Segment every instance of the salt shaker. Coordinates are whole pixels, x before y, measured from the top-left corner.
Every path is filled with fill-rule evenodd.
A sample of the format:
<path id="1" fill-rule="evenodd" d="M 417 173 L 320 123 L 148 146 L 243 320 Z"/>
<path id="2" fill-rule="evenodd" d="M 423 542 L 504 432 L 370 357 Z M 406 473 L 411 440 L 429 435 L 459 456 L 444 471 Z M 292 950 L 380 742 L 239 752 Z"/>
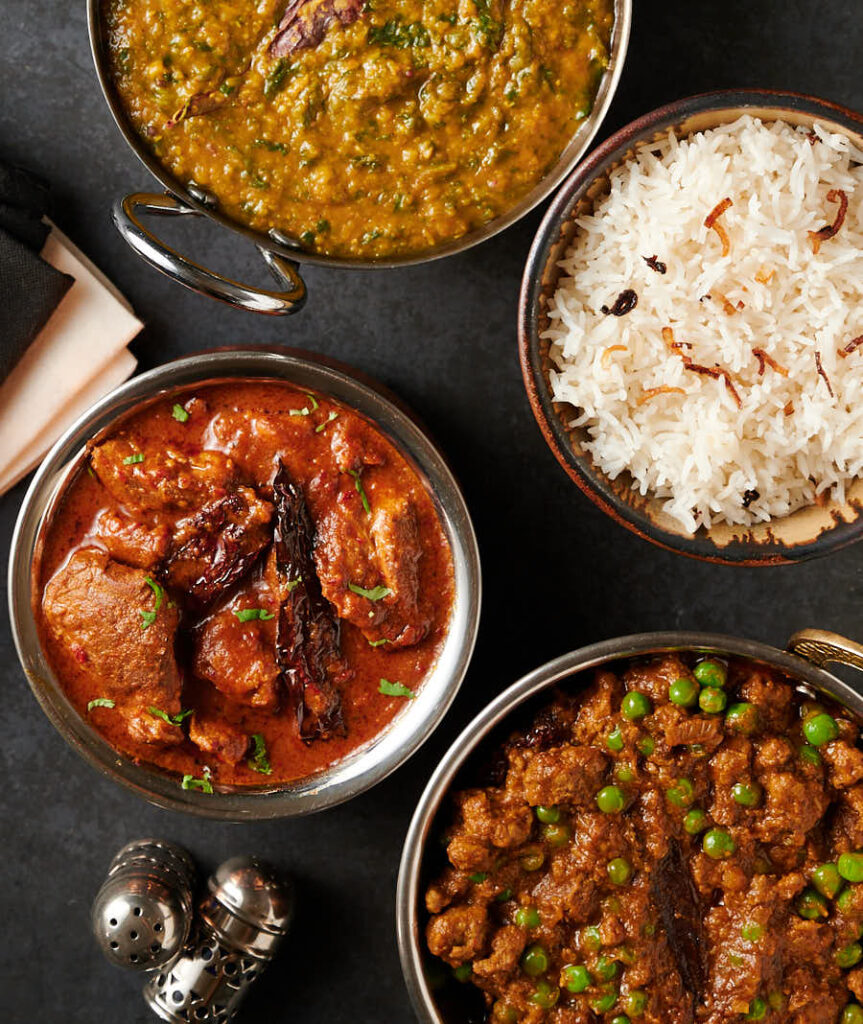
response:
<path id="1" fill-rule="evenodd" d="M 290 880 L 279 876 L 273 868 L 252 857 L 243 856 L 230 859 L 219 867 L 208 882 L 208 894 L 199 906 L 196 927 L 189 942 L 179 957 L 148 982 L 144 989 L 144 1000 L 160 1018 L 173 1024 L 225 1024 L 232 1019 L 251 985 L 273 957 L 290 924 L 294 902 L 293 887 Z"/>
<path id="2" fill-rule="evenodd" d="M 127 844 L 113 857 L 107 877 L 96 896 L 92 910 L 92 928 L 98 944 L 109 961 L 119 966 L 138 971 L 151 971 L 168 963 L 183 949 L 191 928 L 195 871 L 194 864 L 186 851 L 175 845 L 158 839 L 140 839 Z"/>

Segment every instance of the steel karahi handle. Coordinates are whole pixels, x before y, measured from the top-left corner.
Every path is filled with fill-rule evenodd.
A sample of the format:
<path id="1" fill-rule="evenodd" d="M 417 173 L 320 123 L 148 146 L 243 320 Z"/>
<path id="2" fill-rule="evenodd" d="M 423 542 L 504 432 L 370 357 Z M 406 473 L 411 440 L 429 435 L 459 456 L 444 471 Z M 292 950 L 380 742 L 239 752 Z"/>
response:
<path id="1" fill-rule="evenodd" d="M 817 629 L 804 629 L 793 634 L 787 645 L 788 650 L 822 668 L 831 662 L 855 668 L 863 672 L 863 645 L 834 632 Z"/>
<path id="2" fill-rule="evenodd" d="M 112 218 L 124 241 L 147 263 L 189 289 L 222 301 L 234 307 L 253 312 L 277 316 L 295 313 L 301 309 L 306 300 L 306 288 L 295 262 L 263 246 L 257 246 L 271 273 L 283 290 L 275 291 L 242 284 L 206 268 L 179 253 L 161 240 L 142 223 L 139 211 L 159 216 L 200 216 L 202 212 L 171 194 L 133 193 L 115 202 L 112 211 Z"/>

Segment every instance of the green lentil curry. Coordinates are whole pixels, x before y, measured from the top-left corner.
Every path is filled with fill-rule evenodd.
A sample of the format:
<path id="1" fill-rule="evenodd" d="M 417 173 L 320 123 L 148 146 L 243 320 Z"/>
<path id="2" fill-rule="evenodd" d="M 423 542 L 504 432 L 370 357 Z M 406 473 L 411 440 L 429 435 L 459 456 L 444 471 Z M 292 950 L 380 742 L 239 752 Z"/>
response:
<path id="1" fill-rule="evenodd" d="M 194 182 L 216 194 L 223 212 L 256 230 L 280 229 L 312 251 L 343 257 L 376 258 L 421 253 L 478 228 L 509 210 L 545 175 L 589 111 L 608 58 L 614 0 L 344 0 L 294 0 L 293 49 L 284 40 L 285 0 L 106 0 L 112 77 L 133 125 L 162 164 L 181 182 Z"/>

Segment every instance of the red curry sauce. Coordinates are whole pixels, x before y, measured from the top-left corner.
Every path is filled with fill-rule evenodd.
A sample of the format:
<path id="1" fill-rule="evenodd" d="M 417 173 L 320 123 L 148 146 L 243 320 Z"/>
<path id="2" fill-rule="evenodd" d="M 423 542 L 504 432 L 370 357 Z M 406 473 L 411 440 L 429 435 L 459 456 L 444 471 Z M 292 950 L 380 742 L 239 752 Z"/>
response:
<path id="1" fill-rule="evenodd" d="M 86 465 L 70 482 L 45 532 L 39 572 L 39 627 L 47 658 L 74 706 L 115 748 L 139 762 L 224 785 L 273 784 L 303 778 L 339 760 L 377 736 L 407 704 L 434 665 L 448 628 L 453 598 L 452 558 L 432 498 L 406 459 L 372 423 L 337 401 L 276 382 L 214 384 L 158 400 L 125 420 L 91 449 Z M 290 579 L 272 538 L 291 526 L 282 519 L 275 482 L 280 470 L 292 483 L 311 526 L 312 580 Z M 316 654 L 319 677 L 296 681 L 303 651 L 285 652 L 288 637 L 296 637 L 312 584 L 335 641 Z M 400 697 L 380 693 L 382 679 L 399 686 Z M 320 626 L 312 621 L 305 632 L 319 635 Z M 87 706 L 100 698 L 114 706 Z"/>

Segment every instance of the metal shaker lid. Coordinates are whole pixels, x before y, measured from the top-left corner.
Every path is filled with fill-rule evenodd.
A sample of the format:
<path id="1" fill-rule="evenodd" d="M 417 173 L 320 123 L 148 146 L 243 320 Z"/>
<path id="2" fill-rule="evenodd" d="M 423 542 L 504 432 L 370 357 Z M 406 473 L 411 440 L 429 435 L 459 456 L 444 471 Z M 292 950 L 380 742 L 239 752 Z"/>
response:
<path id="1" fill-rule="evenodd" d="M 245 923 L 258 929 L 278 935 L 284 934 L 289 927 L 294 905 L 293 886 L 289 879 L 280 874 L 270 865 L 252 856 L 237 856 L 226 861 L 219 866 L 209 880 L 208 885 L 212 898 Z"/>

